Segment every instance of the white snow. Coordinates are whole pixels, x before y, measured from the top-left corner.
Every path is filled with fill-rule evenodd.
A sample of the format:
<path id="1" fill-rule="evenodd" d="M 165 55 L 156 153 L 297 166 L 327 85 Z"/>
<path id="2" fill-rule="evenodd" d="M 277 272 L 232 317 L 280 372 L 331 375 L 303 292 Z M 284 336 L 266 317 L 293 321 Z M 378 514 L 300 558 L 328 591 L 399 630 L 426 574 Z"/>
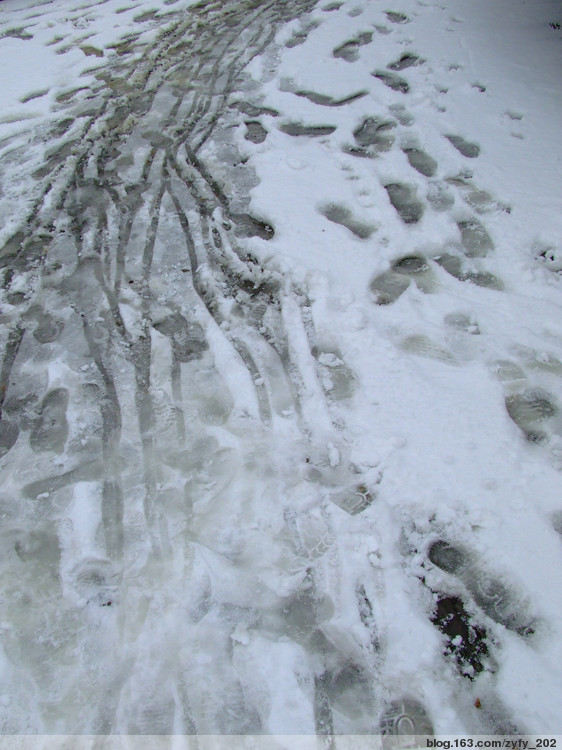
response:
<path id="1" fill-rule="evenodd" d="M 0 503 L 6 552 L 1 571 L 0 727 L 3 734 L 189 734 L 192 719 L 199 734 L 313 734 L 319 728 L 319 694 L 325 689 L 336 734 L 377 734 L 384 707 L 406 695 L 424 706 L 436 734 L 562 734 L 562 542 L 560 527 L 562 476 L 562 139 L 561 40 L 559 3 L 473 0 L 376 2 L 348 0 L 328 13 L 325 2 L 279 28 L 273 43 L 245 67 L 246 76 L 227 101 L 250 100 L 271 111 L 247 118 L 231 107 L 197 156 L 222 186 L 232 179 L 235 198 L 276 230 L 273 238 L 250 237 L 239 241 L 280 287 L 259 328 L 246 325 L 253 298 L 246 288 L 216 304 L 223 320 L 209 316 L 168 248 L 188 255 L 171 198 L 163 200 L 150 291 L 143 292 L 143 249 L 156 190 L 148 180 L 131 236 L 139 245 L 116 303 L 130 337 L 143 338 L 147 305 L 151 305 L 150 431 L 144 433 L 137 411 L 138 364 L 115 347 L 108 299 L 94 296 L 96 269 L 73 276 L 75 248 L 63 221 L 49 254 L 45 279 L 34 270 L 5 279 L 0 320 L 6 352 L 16 322 L 36 320 L 17 305 L 40 289 L 48 313 L 67 322 L 63 343 L 31 347 L 28 331 L 6 389 L 6 410 L 15 392 L 22 417 L 21 435 L 1 457 Z M 88 136 L 93 150 L 102 135 L 79 108 L 102 106 L 96 75 L 117 58 L 114 45 L 138 31 L 138 53 L 195 3 L 102 1 L 83 8 L 62 1 L 3 0 L 0 17 L 0 247 L 24 224 L 51 173 L 37 174 L 53 149 Z M 432 618 L 438 595 L 461 598 L 472 623 L 485 630 L 488 655 L 482 675 L 463 676 Z M 98 456 L 107 396 L 84 339 L 78 309 L 91 313 L 97 350 L 123 366 L 111 372 L 121 410 L 120 442 Z M 172 85 L 144 121 L 123 136 L 120 202 L 139 181 L 151 134 L 159 134 Z M 68 445 L 63 451 L 29 449 L 42 398 L 55 388 L 69 388 Z M 174 377 L 174 350 L 181 335 L 157 326 L 174 313 L 201 327 L 207 345 L 198 358 L 183 358 Z M 123 492 L 123 563 L 118 571 L 112 556 L 110 490 L 101 460 Z M 406 184 L 423 211 L 419 221 L 405 222 L 390 201 L 392 184 Z M 197 225 L 197 205 L 178 191 L 199 247 L 209 247 L 210 228 L 226 225 L 217 209 L 206 225 Z M 438 566 L 427 557 L 437 539 L 463 551 L 467 559 L 457 571 Z M 385 141 L 358 155 L 358 131 L 371 118 L 386 126 Z M 76 116 L 58 133 L 60 96 L 76 89 Z M 231 147 L 256 180 L 236 183 L 223 155 Z M 408 148 L 426 152 L 437 164 L 428 177 L 409 164 Z M 373 40 L 356 46 L 356 60 L 335 56 L 333 50 L 368 31 Z M 480 226 L 492 244 L 486 254 L 471 248 L 466 230 Z M 289 124 L 335 127 L 320 135 L 291 135 L 281 129 Z M 393 90 L 372 73 L 392 73 L 408 81 L 409 93 Z M 244 138 L 248 120 L 259 120 L 268 133 L 261 144 Z M 313 102 L 311 92 L 340 100 L 363 91 L 365 95 L 338 107 Z M 377 304 L 376 291 L 383 283 L 404 290 L 387 304 Z M 477 157 L 462 155 L 447 135 L 478 145 Z M 400 270 L 399 261 L 414 256 L 427 264 L 420 272 Z M 444 254 L 462 260 L 464 277 L 447 272 Z M 387 68 L 407 52 L 420 60 L 400 71 Z M 524 398 L 534 398 L 546 412 L 532 419 Z M 150 509 L 142 493 L 151 481 L 159 504 Z M 202 283 L 212 286 L 216 267 L 200 265 Z M 47 478 L 76 470 L 73 479 L 58 485 Z M 278 332 L 286 345 L 280 356 L 269 343 Z M 403 12 L 408 22 L 393 23 L 386 11 Z M 119 225 L 119 214 L 107 210 L 110 232 Z M 453 634 L 452 650 L 463 651 L 465 637 Z M 472 283 L 478 274 L 493 274 L 494 283 Z M 177 440 L 178 412 L 184 421 L 184 441 Z M 527 440 L 524 432 L 545 432 L 543 441 Z M 74 156 L 62 157 L 61 170 L 74 168 Z M 83 234 L 94 255 L 97 234 Z M 492 617 L 494 595 L 505 600 Z M 25 394 L 41 394 L 28 408 Z"/>

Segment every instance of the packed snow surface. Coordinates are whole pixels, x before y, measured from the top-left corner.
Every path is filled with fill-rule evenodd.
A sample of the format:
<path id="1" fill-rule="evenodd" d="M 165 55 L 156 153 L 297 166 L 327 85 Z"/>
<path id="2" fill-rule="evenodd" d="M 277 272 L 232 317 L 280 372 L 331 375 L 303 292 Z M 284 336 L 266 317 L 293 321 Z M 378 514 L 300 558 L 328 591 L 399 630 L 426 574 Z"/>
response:
<path id="1" fill-rule="evenodd" d="M 556 1 L 304 0 L 127 1 L 3 0 L 0 4 L 0 327 L 2 342 L 0 398 L 0 733 L 7 734 L 476 734 L 562 733 L 562 123 L 560 6 Z"/>

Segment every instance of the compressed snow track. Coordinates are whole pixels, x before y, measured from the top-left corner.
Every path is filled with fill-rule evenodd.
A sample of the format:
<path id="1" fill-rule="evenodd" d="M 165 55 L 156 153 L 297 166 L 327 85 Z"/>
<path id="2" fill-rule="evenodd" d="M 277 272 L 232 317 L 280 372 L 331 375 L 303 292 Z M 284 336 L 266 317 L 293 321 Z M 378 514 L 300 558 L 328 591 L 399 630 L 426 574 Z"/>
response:
<path id="1" fill-rule="evenodd" d="M 108 1 L 78 7 L 20 0 L 0 18 L 0 43 L 30 44 L 55 25 L 70 30 L 43 43 L 61 56 L 79 53 L 75 79 L 58 88 L 31 83 L 0 124 L 2 305 L 0 319 L 3 350 L 0 397 L 1 539 L 0 727 L 3 734 L 309 734 L 558 732 L 561 580 L 560 563 L 561 350 L 556 231 L 534 237 L 520 230 L 522 195 L 495 196 L 503 186 L 486 151 L 504 125 L 494 100 L 485 100 L 491 128 L 478 132 L 463 122 L 463 96 L 486 96 L 472 66 L 431 55 L 432 25 L 458 33 L 442 7 L 409 0 L 393 10 L 369 2 L 320 5 L 310 0 L 140 3 L 129 9 Z M 33 110 L 48 95 L 50 107 Z"/>

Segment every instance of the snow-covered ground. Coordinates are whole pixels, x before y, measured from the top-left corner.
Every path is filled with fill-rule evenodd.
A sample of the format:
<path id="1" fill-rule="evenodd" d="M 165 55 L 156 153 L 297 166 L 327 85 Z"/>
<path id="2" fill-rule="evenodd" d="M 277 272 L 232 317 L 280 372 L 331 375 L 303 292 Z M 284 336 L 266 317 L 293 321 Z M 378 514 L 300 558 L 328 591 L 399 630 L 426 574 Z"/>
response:
<path id="1" fill-rule="evenodd" d="M 5 734 L 464 734 L 562 733 L 562 281 L 561 10 L 556 0 L 345 1 L 286 0 L 93 2 L 2 0 L 0 7 L 0 331 L 3 351 L 0 398 L 0 733 Z"/>

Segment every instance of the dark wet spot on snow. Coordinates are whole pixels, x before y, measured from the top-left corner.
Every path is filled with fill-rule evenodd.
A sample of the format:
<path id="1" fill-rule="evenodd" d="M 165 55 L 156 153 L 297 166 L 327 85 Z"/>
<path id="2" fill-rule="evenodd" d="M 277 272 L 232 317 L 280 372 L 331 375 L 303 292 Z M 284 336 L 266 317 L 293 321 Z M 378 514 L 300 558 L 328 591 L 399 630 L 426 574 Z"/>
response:
<path id="1" fill-rule="evenodd" d="M 484 660 L 488 653 L 488 647 L 486 642 L 487 634 L 485 628 L 472 624 L 463 602 L 458 596 L 438 595 L 435 609 L 430 620 L 443 634 L 446 638 L 445 653 L 454 656 L 461 674 L 471 679 L 484 670 Z"/>

